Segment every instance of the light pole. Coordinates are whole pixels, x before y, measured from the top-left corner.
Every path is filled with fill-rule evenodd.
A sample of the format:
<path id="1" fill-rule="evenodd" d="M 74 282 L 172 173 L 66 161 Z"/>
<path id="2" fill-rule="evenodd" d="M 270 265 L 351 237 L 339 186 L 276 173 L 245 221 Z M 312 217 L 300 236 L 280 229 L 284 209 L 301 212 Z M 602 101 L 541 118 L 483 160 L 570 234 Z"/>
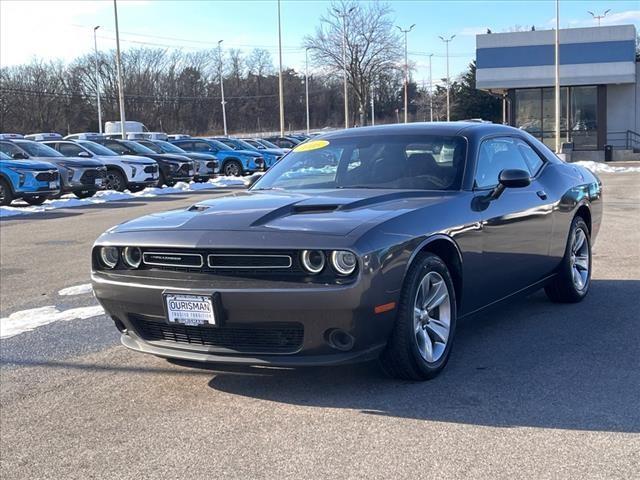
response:
<path id="1" fill-rule="evenodd" d="M 430 109 L 430 121 L 433 122 L 433 93 L 432 72 L 432 58 L 434 54 L 432 53 L 430 54 L 429 55 L 429 87 Z"/>
<path id="2" fill-rule="evenodd" d="M 120 50 L 119 33 L 117 9 L 117 1 L 113 0 L 114 8 L 115 25 L 116 35 L 116 62 L 118 82 L 119 96 L 120 119 L 121 123 L 121 133 L 122 139 L 126 139 L 126 121 L 125 116 L 124 93 L 124 88 L 122 71 Z"/>
<path id="3" fill-rule="evenodd" d="M 305 48 L 305 87 L 306 109 L 306 132 L 308 136 L 310 132 L 310 124 L 309 101 L 309 92 L 308 69 L 308 52 L 309 48 Z"/>
<path id="4" fill-rule="evenodd" d="M 372 79 L 370 91 L 371 99 L 371 122 L 372 126 L 375 126 L 375 112 L 374 93 L 375 93 L 374 88 L 374 82 Z"/>
<path id="5" fill-rule="evenodd" d="M 450 121 L 450 87 L 449 64 L 449 43 L 456 37 L 453 35 L 447 39 L 441 36 L 438 37 L 446 44 L 446 107 L 447 121 Z"/>
<path id="6" fill-rule="evenodd" d="M 408 62 L 407 43 L 407 39 L 408 33 L 416 26 L 413 24 L 407 29 L 403 29 L 399 26 L 395 26 L 404 34 L 405 60 L 405 64 L 404 93 L 404 123 L 408 123 Z"/>
<path id="7" fill-rule="evenodd" d="M 278 40 L 279 62 L 279 109 L 280 131 L 280 136 L 284 136 L 285 125 L 284 112 L 283 86 L 282 63 L 282 52 L 281 29 L 281 9 L 280 0 L 278 0 L 277 7 L 278 5 Z"/>
<path id="8" fill-rule="evenodd" d="M 100 26 L 95 26 L 93 30 L 94 34 L 94 40 L 95 62 L 95 75 L 96 89 L 97 105 L 98 115 L 99 133 L 103 133 L 102 126 L 102 118 L 101 109 L 100 92 L 99 69 L 98 59 L 97 38 L 96 33 Z"/>
<path id="9" fill-rule="evenodd" d="M 607 15 L 611 10 L 609 9 L 605 10 L 602 15 L 597 15 L 590 11 L 588 11 L 589 15 L 590 13 L 594 19 L 595 20 L 597 20 L 598 26 L 601 26 L 601 19 L 605 18 Z"/>
<path id="10" fill-rule="evenodd" d="M 220 60 L 219 69 L 219 77 L 221 93 L 221 100 L 223 119 L 223 126 L 224 136 L 228 136 L 227 128 L 226 113 L 226 104 L 224 96 L 223 73 L 223 65 L 222 48 L 222 44 L 223 40 L 219 40 L 218 42 L 219 62 Z"/>
<path id="11" fill-rule="evenodd" d="M 556 18 L 555 41 L 554 49 L 555 51 L 555 125 L 555 152 L 560 154 L 560 69 L 559 46 L 559 29 L 560 25 L 559 16 L 559 0 L 556 0 Z"/>
<path id="12" fill-rule="evenodd" d="M 357 7 L 351 7 L 347 12 L 342 12 L 336 8 L 333 9 L 338 17 L 342 18 L 343 24 L 342 54 L 343 60 L 344 93 L 344 105 L 345 129 L 349 128 L 348 100 L 347 68 L 346 57 L 346 44 L 347 40 L 346 23 L 346 17 Z"/>

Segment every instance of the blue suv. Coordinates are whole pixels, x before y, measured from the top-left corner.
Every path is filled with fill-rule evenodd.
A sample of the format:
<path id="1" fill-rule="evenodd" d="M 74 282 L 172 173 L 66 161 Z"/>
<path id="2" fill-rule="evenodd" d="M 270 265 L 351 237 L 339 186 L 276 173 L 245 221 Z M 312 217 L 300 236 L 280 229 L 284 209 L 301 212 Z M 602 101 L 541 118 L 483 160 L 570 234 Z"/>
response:
<path id="1" fill-rule="evenodd" d="M 244 141 L 245 140 L 234 138 L 218 137 L 214 139 L 226 145 L 234 150 L 253 151 L 263 156 L 266 169 L 270 168 L 274 164 L 284 156 L 286 152 L 284 150 L 277 148 L 273 149 L 261 148 L 256 147 L 248 142 Z"/>
<path id="2" fill-rule="evenodd" d="M 260 153 L 249 150 L 235 150 L 219 141 L 207 138 L 185 138 L 170 141 L 175 145 L 188 152 L 207 153 L 215 155 L 220 165 L 220 171 L 223 175 L 230 176 L 239 176 L 265 170 L 265 161 L 263 157 Z"/>
<path id="3" fill-rule="evenodd" d="M 40 205 L 47 199 L 57 196 L 60 192 L 59 173 L 57 167 L 47 162 L 15 160 L 0 150 L 0 206 L 9 206 L 14 199 L 23 199 L 31 205 Z"/>

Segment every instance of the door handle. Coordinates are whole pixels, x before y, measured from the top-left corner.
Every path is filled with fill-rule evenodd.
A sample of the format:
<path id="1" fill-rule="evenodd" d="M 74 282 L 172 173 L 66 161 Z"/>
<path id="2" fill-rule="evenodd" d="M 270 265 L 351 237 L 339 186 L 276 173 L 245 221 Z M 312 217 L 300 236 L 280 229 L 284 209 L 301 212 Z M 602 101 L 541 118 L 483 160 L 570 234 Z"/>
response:
<path id="1" fill-rule="evenodd" d="M 540 199 L 545 200 L 547 199 L 547 195 L 545 191 L 541 190 L 536 192 L 537 195 Z"/>

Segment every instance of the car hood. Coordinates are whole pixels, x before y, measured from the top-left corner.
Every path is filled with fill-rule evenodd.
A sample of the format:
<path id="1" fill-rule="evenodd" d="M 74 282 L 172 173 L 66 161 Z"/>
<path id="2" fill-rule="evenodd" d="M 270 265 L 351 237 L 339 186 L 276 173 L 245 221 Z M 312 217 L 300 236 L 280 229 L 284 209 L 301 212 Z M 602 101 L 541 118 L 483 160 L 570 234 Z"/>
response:
<path id="1" fill-rule="evenodd" d="M 277 156 L 281 156 L 285 154 L 286 153 L 284 150 L 280 149 L 261 149 L 263 150 L 259 150 L 258 153 L 262 152 L 266 152 L 265 153 Z"/>
<path id="2" fill-rule="evenodd" d="M 215 156 L 211 154 L 197 153 L 188 152 L 179 155 L 188 157 L 190 159 L 194 160 L 207 161 L 216 160 Z"/>
<path id="3" fill-rule="evenodd" d="M 253 157 L 261 157 L 261 154 L 255 151 L 243 150 L 222 150 L 221 153 L 228 155 L 232 154 L 248 156 Z"/>
<path id="4" fill-rule="evenodd" d="M 122 160 L 144 164 L 154 164 L 158 163 L 154 160 L 144 156 L 128 155 L 121 155 L 118 157 L 109 157 L 105 156 L 104 159 L 109 159 L 113 160 L 118 158 Z"/>
<path id="5" fill-rule="evenodd" d="M 188 157 L 181 155 L 173 154 L 169 154 L 163 153 L 165 154 L 152 153 L 154 154 L 148 153 L 150 154 L 144 154 L 145 157 L 158 161 L 163 162 L 163 161 L 167 162 L 187 162 L 192 161 Z"/>
<path id="6" fill-rule="evenodd" d="M 266 191 L 248 191 L 235 193 L 201 202 L 186 209 L 148 215 L 122 224 L 111 231 L 118 232 L 159 230 L 236 231 L 259 232 L 269 231 L 314 233 L 325 235 L 347 235 L 356 228 L 367 223 L 374 224 L 426 205 L 443 202 L 451 194 L 443 192 L 352 189 L 315 191 L 313 195 L 300 192 Z"/>
<path id="7" fill-rule="evenodd" d="M 0 166 L 4 167 L 17 168 L 24 170 L 47 170 L 56 169 L 55 165 L 49 162 L 40 161 L 22 160 L 15 160 L 0 160 Z"/>

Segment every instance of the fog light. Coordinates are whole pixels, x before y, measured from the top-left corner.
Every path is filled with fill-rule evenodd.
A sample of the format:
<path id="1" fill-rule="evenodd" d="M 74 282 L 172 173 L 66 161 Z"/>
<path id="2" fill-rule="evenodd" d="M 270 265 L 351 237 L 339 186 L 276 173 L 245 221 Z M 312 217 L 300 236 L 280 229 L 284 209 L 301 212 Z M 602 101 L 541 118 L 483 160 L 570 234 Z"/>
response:
<path id="1" fill-rule="evenodd" d="M 325 257 L 323 252 L 319 250 L 304 250 L 301 255 L 301 259 L 303 267 L 308 271 L 313 274 L 320 273 L 324 269 L 325 263 Z"/>
<path id="2" fill-rule="evenodd" d="M 353 273 L 357 265 L 357 260 L 356 256 L 352 252 L 339 250 L 337 251 L 333 251 L 331 255 L 331 259 L 332 267 L 341 275 L 349 275 Z"/>
<path id="3" fill-rule="evenodd" d="M 123 258 L 126 265 L 132 268 L 138 268 L 141 263 L 142 256 L 140 248 L 136 247 L 125 247 L 123 251 Z"/>
<path id="4" fill-rule="evenodd" d="M 117 247 L 107 246 L 109 247 L 101 247 L 99 253 L 101 261 L 106 268 L 113 269 L 117 265 L 119 256 L 119 251 Z"/>

